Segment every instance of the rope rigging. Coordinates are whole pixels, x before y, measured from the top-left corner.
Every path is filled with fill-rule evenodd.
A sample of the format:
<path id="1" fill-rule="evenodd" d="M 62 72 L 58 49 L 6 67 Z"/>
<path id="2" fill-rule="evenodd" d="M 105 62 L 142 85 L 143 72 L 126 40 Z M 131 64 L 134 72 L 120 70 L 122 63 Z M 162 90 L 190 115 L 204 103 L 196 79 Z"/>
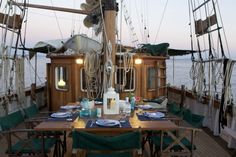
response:
<path id="1" fill-rule="evenodd" d="M 208 106 L 212 108 L 215 99 L 218 99 L 218 95 L 221 91 L 221 101 L 219 119 L 219 129 L 225 125 L 224 123 L 226 107 L 227 106 L 232 104 L 232 94 L 230 82 L 231 77 L 234 64 L 234 62 L 226 57 L 224 49 L 224 45 L 226 45 L 228 51 L 228 44 L 226 38 L 222 20 L 219 7 L 217 0 L 211 0 L 205 1 L 205 0 L 201 3 L 197 0 L 189 0 L 188 3 L 192 10 L 193 21 L 195 26 L 195 37 L 197 45 L 198 53 L 198 59 L 196 59 L 193 53 L 191 57 L 192 59 L 192 67 L 190 73 L 190 77 L 193 81 L 193 91 L 195 91 L 200 101 L 202 101 L 202 96 L 204 95 L 210 98 Z M 189 16 L 190 26 L 191 49 L 194 49 L 193 43 L 192 20 Z M 225 44 L 222 39 L 221 32 L 222 30 L 225 38 Z M 213 110 L 209 109 L 208 116 L 213 116 L 211 111 Z M 203 52 L 209 55 L 202 56 Z M 200 49 L 203 44 L 204 50 Z M 217 15 L 219 14 L 220 18 L 218 20 Z M 207 40 L 205 40 L 205 36 L 207 36 Z M 191 12 L 189 9 L 189 15 Z M 216 36 L 216 40 L 214 40 Z"/>
<path id="2" fill-rule="evenodd" d="M 4 94 L 8 101 L 5 101 L 8 103 L 17 100 L 17 103 L 20 107 L 25 104 L 25 98 L 24 91 L 25 87 L 24 82 L 24 50 L 21 57 L 19 57 L 17 53 L 17 49 L 20 42 L 23 46 L 25 41 L 25 39 L 22 43 L 21 35 L 21 31 L 23 20 L 25 16 L 26 7 L 21 8 L 17 6 L 13 5 L 13 1 L 11 0 L 5 5 L 5 6 L 3 10 L 5 12 L 0 14 L 4 15 L 3 16 L 3 22 L 1 23 L 2 33 L 1 42 L 0 55 L 0 78 L 3 85 L 4 83 L 3 90 Z M 15 91 L 17 95 L 17 99 L 13 98 L 14 93 Z M 14 52 L 13 50 L 13 44 L 15 48 Z M 24 5 L 26 2 L 26 0 L 24 0 Z"/>

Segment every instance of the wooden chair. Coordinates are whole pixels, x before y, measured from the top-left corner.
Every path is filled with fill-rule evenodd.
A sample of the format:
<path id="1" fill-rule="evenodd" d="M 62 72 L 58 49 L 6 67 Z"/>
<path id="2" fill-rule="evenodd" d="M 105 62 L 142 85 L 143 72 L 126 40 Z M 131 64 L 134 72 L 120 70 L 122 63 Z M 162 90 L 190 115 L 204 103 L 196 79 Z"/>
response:
<path id="1" fill-rule="evenodd" d="M 204 118 L 205 117 L 200 115 L 194 114 L 188 109 L 184 109 L 183 114 L 183 120 L 184 120 L 190 124 L 194 127 L 198 128 L 202 127 L 202 123 Z"/>
<path id="2" fill-rule="evenodd" d="M 43 121 L 47 120 L 49 116 L 50 113 L 51 115 L 51 112 L 40 112 L 37 107 L 36 104 L 32 104 L 28 107 L 23 109 L 25 116 L 25 124 L 27 129 L 32 129 L 36 126 Z M 48 137 L 52 137 L 57 138 L 57 143 L 62 146 L 64 154 L 66 151 L 66 132 L 56 131 L 46 131 L 48 132 L 44 132 L 44 135 Z M 61 140 L 60 136 L 63 136 L 63 141 Z M 61 147 L 57 148 L 60 149 L 60 148 Z"/>
<path id="3" fill-rule="evenodd" d="M 22 156 L 26 155 L 33 156 L 37 155 L 46 156 L 54 145 L 56 145 L 56 139 L 54 138 L 44 138 L 44 133 L 42 132 L 35 132 L 34 130 L 30 129 L 15 129 L 18 125 L 24 122 L 24 117 L 21 112 L 20 110 L 18 111 L 10 114 L 0 118 L 1 134 L 3 134 L 6 139 L 8 144 L 8 148 L 6 152 L 9 156 Z M 58 153 L 57 149 L 54 149 L 54 156 L 61 156 Z"/>
<path id="4" fill-rule="evenodd" d="M 138 156 L 137 150 L 141 150 L 141 132 L 139 131 L 124 133 L 114 136 L 105 136 L 94 134 L 93 134 L 86 132 L 78 131 L 74 131 L 72 132 L 73 144 L 73 151 L 74 157 L 79 148 L 79 152 L 80 156 L 81 154 L 87 157 L 129 157 Z"/>
<path id="5" fill-rule="evenodd" d="M 158 156 L 156 155 L 163 156 L 193 156 L 193 153 L 196 148 L 196 147 L 194 144 L 195 137 L 197 132 L 202 130 L 196 128 L 192 128 L 180 127 L 176 130 L 178 133 L 171 131 L 161 131 L 161 133 L 160 135 L 156 135 L 151 137 L 151 140 L 155 148 L 155 150 L 154 154 L 151 155 L 153 156 Z"/>

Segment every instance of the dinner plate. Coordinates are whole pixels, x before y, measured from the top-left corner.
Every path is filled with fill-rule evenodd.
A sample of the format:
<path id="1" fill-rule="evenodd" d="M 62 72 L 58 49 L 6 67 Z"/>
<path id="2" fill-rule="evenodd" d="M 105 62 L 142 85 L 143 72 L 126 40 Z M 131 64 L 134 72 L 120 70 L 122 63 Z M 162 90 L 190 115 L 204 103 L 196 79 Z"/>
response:
<path id="1" fill-rule="evenodd" d="M 80 107 L 81 106 L 71 105 L 67 105 L 65 106 L 60 106 L 61 109 L 69 110 L 72 109 L 76 109 Z"/>
<path id="2" fill-rule="evenodd" d="M 146 112 L 145 111 L 144 116 L 151 118 L 161 118 L 165 117 L 165 114 L 161 112 Z"/>
<path id="3" fill-rule="evenodd" d="M 152 106 L 148 104 L 146 105 L 139 105 L 138 107 L 145 110 L 146 109 L 153 109 L 153 106 Z"/>
<path id="4" fill-rule="evenodd" d="M 94 103 L 99 105 L 104 103 L 100 101 L 94 101 Z"/>
<path id="5" fill-rule="evenodd" d="M 120 122 L 118 120 L 108 119 L 98 119 L 96 122 L 97 125 L 107 127 L 112 127 L 120 125 Z"/>
<path id="6" fill-rule="evenodd" d="M 52 114 L 51 113 L 51 117 L 56 118 L 64 118 L 72 116 L 71 115 L 71 113 L 69 112 L 57 112 Z"/>

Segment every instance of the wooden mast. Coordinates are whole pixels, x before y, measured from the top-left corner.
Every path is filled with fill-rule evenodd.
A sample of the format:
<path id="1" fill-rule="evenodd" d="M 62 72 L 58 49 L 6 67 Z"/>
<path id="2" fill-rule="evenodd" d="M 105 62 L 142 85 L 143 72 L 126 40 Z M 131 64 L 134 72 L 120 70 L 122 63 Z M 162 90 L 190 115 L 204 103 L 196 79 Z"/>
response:
<path id="1" fill-rule="evenodd" d="M 104 63 L 108 60 L 107 55 L 108 52 L 107 48 L 110 41 L 112 49 L 111 54 L 111 59 L 114 67 L 115 65 L 116 49 L 115 44 L 116 46 L 116 35 L 115 37 L 116 27 L 115 25 L 116 21 L 116 13 L 118 9 L 117 6 L 116 0 L 105 0 L 104 7 L 104 25 L 105 23 L 104 30 L 104 37 L 105 41 L 104 45 L 105 47 L 104 52 L 105 50 L 104 57 Z M 115 76 L 114 78 L 115 73 L 113 71 L 113 81 L 112 86 L 114 87 L 115 82 L 114 81 Z"/>

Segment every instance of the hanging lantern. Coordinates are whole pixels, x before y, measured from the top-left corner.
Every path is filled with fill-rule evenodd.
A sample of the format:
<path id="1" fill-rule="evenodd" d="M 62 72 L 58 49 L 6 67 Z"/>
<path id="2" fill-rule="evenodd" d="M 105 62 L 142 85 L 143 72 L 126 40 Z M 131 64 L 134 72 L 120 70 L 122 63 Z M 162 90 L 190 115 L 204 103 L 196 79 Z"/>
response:
<path id="1" fill-rule="evenodd" d="M 114 88 L 108 88 L 108 90 L 105 94 L 104 92 L 103 101 L 103 108 L 104 114 L 119 114 L 119 94 L 114 91 Z"/>

